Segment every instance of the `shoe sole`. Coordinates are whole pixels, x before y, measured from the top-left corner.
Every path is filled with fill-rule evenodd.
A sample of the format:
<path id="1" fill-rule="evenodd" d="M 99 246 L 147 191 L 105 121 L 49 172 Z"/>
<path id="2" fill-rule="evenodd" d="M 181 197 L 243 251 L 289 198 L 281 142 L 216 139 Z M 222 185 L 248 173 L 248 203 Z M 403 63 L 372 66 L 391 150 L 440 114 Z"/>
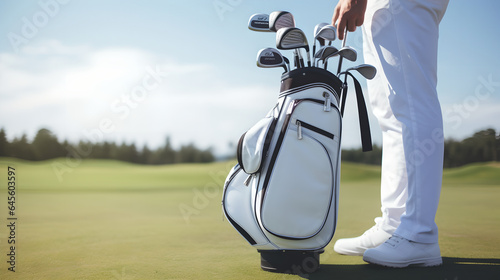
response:
<path id="1" fill-rule="evenodd" d="M 350 256 L 363 256 L 364 252 L 365 251 L 361 252 L 351 251 L 341 250 L 334 248 L 334 251 L 338 253 L 338 254 Z"/>
<path id="2" fill-rule="evenodd" d="M 387 267 L 396 268 L 402 268 L 410 266 L 419 267 L 429 267 L 438 266 L 442 265 L 442 259 L 441 257 L 435 258 L 431 258 L 414 260 L 406 262 L 386 262 L 378 260 L 373 259 L 369 257 L 363 257 L 363 260 L 368 263 Z"/>

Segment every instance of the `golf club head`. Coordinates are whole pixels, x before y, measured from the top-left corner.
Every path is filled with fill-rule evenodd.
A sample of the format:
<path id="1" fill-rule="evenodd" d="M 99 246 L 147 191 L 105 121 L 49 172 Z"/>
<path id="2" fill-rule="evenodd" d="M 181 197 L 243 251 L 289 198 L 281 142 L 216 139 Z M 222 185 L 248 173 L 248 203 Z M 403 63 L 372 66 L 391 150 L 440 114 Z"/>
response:
<path id="1" fill-rule="evenodd" d="M 317 60 L 319 61 L 323 60 L 335 54 L 336 53 L 338 53 L 338 49 L 332 46 L 325 46 L 321 48 L 320 48 L 316 54 L 314 56 L 315 59 L 319 59 Z"/>
<path id="2" fill-rule="evenodd" d="M 251 30 L 261 32 L 272 32 L 269 28 L 269 15 L 265 14 L 255 14 L 250 17 L 248 24 L 248 28 Z"/>
<path id="3" fill-rule="evenodd" d="M 278 49 L 282 49 L 286 50 L 295 49 L 305 48 L 308 55 L 308 65 L 311 66 L 310 60 L 309 47 L 306 35 L 304 33 L 301 29 L 294 27 L 286 27 L 278 30 L 276 37 L 276 45 Z M 298 51 L 299 55 L 300 58 L 300 51 Z M 303 65 L 303 60 L 301 60 L 301 61 Z"/>
<path id="4" fill-rule="evenodd" d="M 367 64 L 362 64 L 360 65 L 346 69 L 345 73 L 346 72 L 349 72 L 354 70 L 360 73 L 365 78 L 370 80 L 374 78 L 377 72 L 376 68 L 374 66 Z"/>
<path id="5" fill-rule="evenodd" d="M 308 52 L 309 47 L 306 35 L 304 33 L 301 29 L 294 27 L 281 28 L 283 29 L 278 30 L 276 38 L 276 45 L 278 49 L 291 50 L 289 49 L 305 48 Z"/>
<path id="6" fill-rule="evenodd" d="M 319 30 L 317 34 L 315 34 L 315 39 L 321 38 L 321 39 L 330 41 L 330 42 L 335 40 L 336 38 L 336 33 L 337 31 L 335 27 L 331 25 L 325 25 Z"/>
<path id="7" fill-rule="evenodd" d="M 272 31 L 276 32 L 282 28 L 289 27 L 295 27 L 295 23 L 293 15 L 289 12 L 285 11 L 274 11 L 276 12 L 272 12 L 269 16 L 269 29 Z"/>
<path id="8" fill-rule="evenodd" d="M 340 55 L 342 57 L 351 61 L 356 61 L 357 59 L 357 52 L 352 47 L 346 46 L 347 47 L 342 47 L 337 53 L 333 54 L 329 57 L 326 57 L 325 60 L 331 57 L 332 56 Z"/>
<path id="9" fill-rule="evenodd" d="M 259 51 L 257 55 L 257 66 L 263 68 L 268 68 L 283 67 L 285 70 L 285 72 L 288 71 L 285 60 L 281 53 L 277 50 L 273 48 L 264 48 Z"/>
<path id="10" fill-rule="evenodd" d="M 314 36 L 315 40 L 317 40 L 319 41 L 321 46 L 324 46 L 324 40 L 321 38 L 320 38 L 317 36 L 319 32 L 324 26 L 328 25 L 328 23 L 323 23 L 325 22 L 321 23 L 320 23 L 315 26 L 314 31 Z M 315 45 L 315 42 L 314 43 Z"/>

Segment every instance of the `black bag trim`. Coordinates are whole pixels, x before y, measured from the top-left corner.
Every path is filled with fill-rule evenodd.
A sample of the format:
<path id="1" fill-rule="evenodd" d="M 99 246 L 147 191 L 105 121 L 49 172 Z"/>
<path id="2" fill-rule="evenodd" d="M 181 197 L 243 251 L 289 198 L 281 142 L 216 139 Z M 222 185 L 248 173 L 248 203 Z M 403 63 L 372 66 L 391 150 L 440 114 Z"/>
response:
<path id="1" fill-rule="evenodd" d="M 362 88 L 359 82 L 351 73 L 347 72 L 346 75 L 349 75 L 353 80 L 355 86 L 356 100 L 357 98 L 358 115 L 360 127 L 361 140 L 362 144 L 362 148 L 363 152 L 372 151 L 372 144 L 371 133 L 369 123 L 367 110 L 364 97 L 363 95 Z M 347 83 L 343 83 L 342 90 L 341 97 L 342 95 L 341 115 L 343 116 L 347 94 Z"/>
<path id="2" fill-rule="evenodd" d="M 256 244 L 258 243 L 252 238 L 250 234 L 241 227 L 237 222 L 233 220 L 227 211 L 224 203 L 226 196 L 227 187 L 230 183 L 236 176 L 239 172 L 243 170 L 240 165 L 239 167 L 237 164 L 235 168 L 237 168 L 234 172 L 234 173 L 228 181 L 224 188 L 223 194 L 222 207 L 226 217 L 228 220 L 235 228 L 252 246 Z"/>
<path id="3" fill-rule="evenodd" d="M 280 93 L 303 86 L 312 84 L 317 83 L 323 83 L 327 85 L 332 88 L 338 97 L 338 93 L 342 87 L 342 83 L 337 76 L 328 71 L 321 68 L 315 67 L 306 67 L 293 70 L 282 75 L 282 77 Z"/>
<path id="4" fill-rule="evenodd" d="M 241 154 L 241 152 L 244 139 L 245 136 L 247 132 L 245 132 L 240 138 L 238 142 L 237 149 L 237 160 L 240 167 L 243 168 L 242 152 Z"/>
<path id="5" fill-rule="evenodd" d="M 291 89 L 280 93 L 279 96 L 280 98 L 283 97 L 294 94 L 295 93 L 310 89 L 315 88 L 321 87 L 328 91 L 332 92 L 338 104 L 340 100 L 340 90 L 336 90 L 330 86 L 326 84 L 322 83 L 313 83 L 315 84 L 311 84 Z"/>

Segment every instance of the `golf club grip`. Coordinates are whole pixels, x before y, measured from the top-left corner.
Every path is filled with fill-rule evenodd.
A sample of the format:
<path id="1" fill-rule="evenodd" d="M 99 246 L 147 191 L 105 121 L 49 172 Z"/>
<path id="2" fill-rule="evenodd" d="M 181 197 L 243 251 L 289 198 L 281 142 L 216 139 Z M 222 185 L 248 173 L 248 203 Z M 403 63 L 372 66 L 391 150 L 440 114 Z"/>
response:
<path id="1" fill-rule="evenodd" d="M 341 56 L 340 55 L 339 62 L 337 71 L 337 75 L 339 74 L 341 70 L 343 57 Z M 342 47 L 345 47 L 345 45 L 347 37 L 347 26 L 346 24 L 346 28 L 344 32 L 344 36 L 342 44 Z"/>

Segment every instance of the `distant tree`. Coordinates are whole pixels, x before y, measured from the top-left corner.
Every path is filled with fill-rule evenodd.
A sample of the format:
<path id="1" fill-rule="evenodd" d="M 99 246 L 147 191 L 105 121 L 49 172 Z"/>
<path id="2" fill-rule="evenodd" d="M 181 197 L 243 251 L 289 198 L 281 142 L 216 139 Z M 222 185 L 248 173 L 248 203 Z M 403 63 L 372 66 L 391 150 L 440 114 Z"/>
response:
<path id="1" fill-rule="evenodd" d="M 5 131 L 2 127 L 2 129 L 0 129 L 0 157 L 4 157 L 9 156 L 8 152 L 8 148 L 9 144 L 8 140 L 7 140 Z"/>
<path id="2" fill-rule="evenodd" d="M 373 145 L 373 147 L 372 151 L 368 152 L 363 152 L 361 148 L 354 149 L 350 149 L 342 150 L 341 160 L 349 162 L 354 162 L 366 164 L 373 164 L 380 165 L 382 160 L 382 152 L 381 147 L 377 146 L 378 145 Z"/>
<path id="3" fill-rule="evenodd" d="M 500 132 L 495 138 L 495 161 L 500 161 Z"/>
<path id="4" fill-rule="evenodd" d="M 101 153 L 100 158 L 107 159 L 111 159 L 112 149 L 113 151 L 113 145 L 115 145 L 110 143 L 106 141 L 101 145 Z"/>
<path id="5" fill-rule="evenodd" d="M 31 145 L 28 142 L 26 134 L 23 134 L 21 138 L 15 138 L 9 146 L 10 151 L 9 152 L 9 156 L 21 159 L 30 160 L 36 160 L 36 158 L 35 154 L 32 149 Z"/>
<path id="6" fill-rule="evenodd" d="M 189 144 L 187 145 L 183 145 L 179 151 L 177 153 L 176 162 L 179 163 L 193 163 L 198 162 L 203 163 L 210 162 L 215 160 L 215 158 L 211 150 L 212 149 L 201 150 L 197 148 L 194 144 Z"/>
<path id="7" fill-rule="evenodd" d="M 138 163 L 145 164 L 150 164 L 151 157 L 153 153 L 152 152 L 148 147 L 146 144 L 145 144 L 139 154 L 139 158 Z"/>
<path id="8" fill-rule="evenodd" d="M 215 157 L 212 151 L 212 148 L 208 148 L 208 149 L 200 151 L 200 162 L 203 163 L 207 163 L 215 161 Z"/>
<path id="9" fill-rule="evenodd" d="M 112 158 L 114 159 L 127 162 L 136 163 L 137 163 L 139 158 L 139 154 L 134 143 L 129 145 L 125 143 L 122 143 L 121 145 L 117 147 L 115 151 L 115 156 Z"/>
<path id="10" fill-rule="evenodd" d="M 500 143 L 499 138 L 494 129 L 487 129 L 474 133 L 473 136 L 460 141 L 450 139 L 445 141 L 444 166 L 447 167 L 458 167 L 467 164 L 477 162 L 498 161 L 500 158 Z"/>
<path id="11" fill-rule="evenodd" d="M 177 153 L 173 147 L 172 148 L 170 137 L 167 137 L 164 146 L 157 149 L 152 152 L 150 156 L 149 163 L 157 165 L 162 164 L 171 164 L 176 163 L 176 155 Z"/>
<path id="12" fill-rule="evenodd" d="M 190 144 L 186 145 L 182 145 L 180 149 L 177 154 L 176 161 L 178 163 L 189 163 L 200 162 L 201 158 L 198 149 L 193 145 L 195 144 Z"/>
<path id="13" fill-rule="evenodd" d="M 102 159 L 111 159 L 112 157 L 112 148 L 110 143 L 106 141 L 102 143 L 99 143 L 83 142 L 82 141 L 78 144 L 80 145 L 82 149 L 91 149 L 91 153 L 90 156 L 91 158 Z"/>
<path id="14" fill-rule="evenodd" d="M 165 145 L 161 150 L 159 154 L 160 158 L 160 162 L 163 164 L 172 164 L 176 162 L 176 152 L 172 146 L 171 143 L 170 137 L 168 135 L 166 139 Z"/>
<path id="15" fill-rule="evenodd" d="M 55 135 L 47 129 L 43 128 L 38 131 L 31 145 L 34 153 L 37 160 L 45 160 L 65 156 L 65 150 L 63 146 L 59 142 Z"/>
<path id="16" fill-rule="evenodd" d="M 132 163 L 139 163 L 139 153 L 137 149 L 135 144 L 133 143 L 129 145 L 128 145 L 127 149 L 128 161 Z"/>

